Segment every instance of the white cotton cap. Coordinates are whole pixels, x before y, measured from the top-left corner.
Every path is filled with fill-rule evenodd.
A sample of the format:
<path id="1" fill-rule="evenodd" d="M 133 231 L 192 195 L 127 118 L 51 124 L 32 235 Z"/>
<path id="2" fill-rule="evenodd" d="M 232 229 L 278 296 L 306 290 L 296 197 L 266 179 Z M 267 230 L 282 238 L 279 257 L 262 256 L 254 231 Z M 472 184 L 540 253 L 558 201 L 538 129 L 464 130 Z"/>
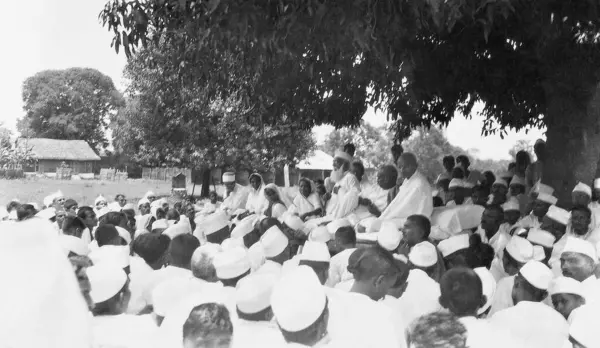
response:
<path id="1" fill-rule="evenodd" d="M 64 195 L 61 190 L 59 190 L 55 193 L 53 198 L 55 199 L 64 198 Z"/>
<path id="2" fill-rule="evenodd" d="M 545 252 L 543 247 L 539 245 L 534 245 L 533 248 L 533 255 L 532 259 L 536 261 L 542 262 L 545 260 L 546 256 Z"/>
<path id="3" fill-rule="evenodd" d="M 240 247 L 245 248 L 245 245 L 242 238 L 227 238 L 221 242 L 221 246 L 223 250 L 228 250 L 234 248 Z"/>
<path id="4" fill-rule="evenodd" d="M 543 202 L 547 203 L 551 205 L 555 205 L 558 201 L 559 200 L 555 197 L 549 194 L 545 193 L 539 193 L 536 199 L 542 202 Z"/>
<path id="5" fill-rule="evenodd" d="M 86 273 L 90 283 L 91 288 L 90 295 L 95 304 L 103 302 L 111 298 L 121 291 L 127 282 L 127 276 L 123 269 L 113 264 L 103 264 L 95 264 L 86 269 Z"/>
<path id="6" fill-rule="evenodd" d="M 60 243 L 67 257 L 71 251 L 72 252 L 80 256 L 86 256 L 89 254 L 89 250 L 88 246 L 82 239 L 75 236 L 67 235 L 61 234 L 63 235 L 59 235 Z"/>
<path id="7" fill-rule="evenodd" d="M 492 186 L 494 185 L 498 185 L 503 186 L 507 188 L 508 188 L 508 186 L 507 181 L 501 178 L 497 178 L 493 184 Z"/>
<path id="8" fill-rule="evenodd" d="M 104 207 L 102 208 L 96 212 L 96 216 L 98 220 L 99 219 L 108 213 L 111 212 L 109 208 L 108 207 Z"/>
<path id="9" fill-rule="evenodd" d="M 53 194 L 52 194 L 45 197 L 44 197 L 43 201 L 43 205 L 47 207 L 51 206 L 53 203 L 54 198 Z"/>
<path id="10" fill-rule="evenodd" d="M 350 156 L 347 152 L 340 150 L 336 150 L 334 154 L 334 158 L 339 158 L 344 160 L 348 162 L 352 162 L 352 156 Z"/>
<path id="11" fill-rule="evenodd" d="M 572 294 L 582 296 L 580 297 L 585 298 L 585 291 L 584 287 L 582 283 L 574 279 L 569 277 L 560 276 L 553 279 L 549 287 L 548 291 L 550 295 L 561 294 Z"/>
<path id="12" fill-rule="evenodd" d="M 471 189 L 475 187 L 475 184 L 469 181 L 463 180 L 462 185 L 462 187 L 467 189 Z"/>
<path id="13" fill-rule="evenodd" d="M 260 241 L 253 244 L 248 250 L 247 254 L 250 264 L 252 271 L 256 271 L 262 267 L 266 260 L 266 256 L 261 242 Z"/>
<path id="14" fill-rule="evenodd" d="M 295 215 L 289 214 L 283 219 L 283 223 L 287 226 L 293 230 L 298 231 L 302 231 L 304 226 L 304 223 L 300 217 Z"/>
<path id="15" fill-rule="evenodd" d="M 573 317 L 570 324 L 569 335 L 584 347 L 589 348 L 600 348 L 600 337 L 597 326 L 600 319 L 596 306 L 590 305 L 585 305 L 572 312 Z"/>
<path id="16" fill-rule="evenodd" d="M 101 195 L 97 197 L 94 201 L 94 203 L 95 207 L 98 203 L 103 201 L 104 202 L 108 203 L 106 199 Z"/>
<path id="17" fill-rule="evenodd" d="M 339 228 L 344 227 L 351 226 L 350 222 L 346 219 L 342 219 L 337 219 L 327 224 L 327 228 L 332 238 L 336 235 L 335 234 Z"/>
<path id="18" fill-rule="evenodd" d="M 529 241 L 533 244 L 540 245 L 547 248 L 552 248 L 556 240 L 554 235 L 547 231 L 540 229 L 530 229 L 527 238 L 528 242 Z"/>
<path id="19" fill-rule="evenodd" d="M 149 191 L 145 194 L 143 198 L 148 199 L 146 198 L 153 196 L 151 197 L 156 197 L 156 194 L 152 191 L 151 190 Z"/>
<path id="20" fill-rule="evenodd" d="M 215 255 L 213 260 L 213 264 L 216 270 L 217 277 L 221 279 L 233 279 L 249 271 L 250 269 L 250 262 L 247 250 L 240 247 L 239 247 L 223 251 Z"/>
<path id="21" fill-rule="evenodd" d="M 520 211 L 520 205 L 518 200 L 514 197 L 510 197 L 507 201 L 507 202 L 502 205 L 503 211 Z"/>
<path id="22" fill-rule="evenodd" d="M 586 184 L 580 182 L 574 187 L 573 192 L 580 192 L 584 193 L 590 197 L 592 196 L 592 191 L 591 187 Z"/>
<path id="23" fill-rule="evenodd" d="M 191 227 L 188 221 L 186 220 L 180 220 L 178 223 L 170 225 L 167 229 L 162 232 L 162 234 L 169 236 L 172 240 L 179 235 L 188 234 L 192 233 Z"/>
<path id="24" fill-rule="evenodd" d="M 571 252 L 589 256 L 596 264 L 598 260 L 595 246 L 591 243 L 585 240 L 579 238 L 568 236 L 564 247 L 562 253 Z"/>
<path id="25" fill-rule="evenodd" d="M 271 306 L 275 317 L 278 324 L 283 330 L 291 332 L 297 332 L 307 328 L 314 323 L 322 315 L 327 303 L 327 299 L 325 291 L 313 269 L 307 266 L 298 266 L 283 275 L 279 281 L 275 286 L 271 298 Z"/>
<path id="26" fill-rule="evenodd" d="M 89 257 L 95 265 L 104 264 L 111 264 L 116 266 L 122 269 L 130 265 L 130 261 L 129 250 L 129 246 L 105 245 L 97 249 L 96 249 L 89 253 Z"/>
<path id="27" fill-rule="evenodd" d="M 231 183 L 235 182 L 236 176 L 237 175 L 233 172 L 227 172 L 223 174 L 222 181 L 224 183 Z"/>
<path id="28" fill-rule="evenodd" d="M 551 206 L 550 206 L 547 213 L 546 212 L 546 216 L 557 222 L 562 224 L 566 226 L 568 223 L 570 219 L 570 212 L 567 211 L 554 205 L 553 205 Z"/>
<path id="29" fill-rule="evenodd" d="M 495 279 L 491 272 L 487 268 L 483 267 L 479 267 L 474 269 L 475 272 L 481 280 L 483 293 L 486 297 L 486 304 L 479 309 L 478 308 L 477 314 L 481 314 L 485 312 L 491 305 L 494 299 L 497 284 Z"/>
<path id="30" fill-rule="evenodd" d="M 510 180 L 510 185 L 521 185 L 525 186 L 526 185 L 525 178 L 521 177 L 517 175 L 513 175 L 511 181 Z"/>
<path id="31" fill-rule="evenodd" d="M 253 220 L 249 219 L 248 220 L 244 219 L 236 224 L 236 225 L 231 232 L 231 238 L 242 238 L 254 230 L 254 227 Z"/>
<path id="32" fill-rule="evenodd" d="M 509 241 L 506 246 L 505 251 L 509 253 L 515 260 L 521 263 L 525 263 L 533 259 L 533 247 L 531 243 L 527 239 L 517 236 L 513 236 Z"/>
<path id="33" fill-rule="evenodd" d="M 156 315 L 164 317 L 169 313 L 179 304 L 182 299 L 191 294 L 196 293 L 201 293 L 203 289 L 203 282 L 193 277 L 173 277 L 160 282 L 151 292 L 153 311 Z"/>
<path id="34" fill-rule="evenodd" d="M 55 208 L 51 207 L 40 211 L 36 214 L 36 216 L 48 220 L 56 216 L 56 212 Z"/>
<path id="35" fill-rule="evenodd" d="M 270 261 L 266 262 L 253 272 L 255 273 L 253 274 L 269 274 L 277 277 L 278 278 L 280 277 L 283 267 L 282 265 L 276 262 Z M 288 262 L 290 261 L 286 261 L 286 263 Z"/>
<path id="36" fill-rule="evenodd" d="M 528 233 L 529 229 L 520 227 L 517 227 L 515 230 L 514 235 L 517 236 L 522 236 L 524 234 Z"/>
<path id="37" fill-rule="evenodd" d="M 594 189 L 600 189 L 600 178 L 596 178 L 594 181 Z"/>
<path id="38" fill-rule="evenodd" d="M 164 229 L 166 230 L 169 226 L 168 222 L 164 219 L 159 219 L 161 220 L 156 220 L 152 223 L 151 228 L 151 230 L 160 229 Z"/>
<path id="39" fill-rule="evenodd" d="M 451 188 L 458 188 L 463 187 L 463 181 L 461 179 L 453 178 L 450 182 L 448 186 L 449 190 Z"/>
<path id="40" fill-rule="evenodd" d="M 469 246 L 469 234 L 459 234 L 461 235 L 456 235 L 449 238 L 441 241 L 438 245 L 438 249 L 442 254 L 444 258 L 460 250 L 467 249 Z"/>
<path id="41" fill-rule="evenodd" d="M 262 244 L 267 258 L 275 257 L 283 252 L 288 245 L 289 241 L 287 237 L 281 230 L 278 226 L 274 225 L 266 231 L 263 235 L 260 240 Z"/>
<path id="42" fill-rule="evenodd" d="M 124 239 L 127 243 L 128 245 L 131 244 L 132 240 L 131 235 L 127 230 L 119 226 L 115 226 L 116 229 L 120 237 Z"/>
<path id="43" fill-rule="evenodd" d="M 519 271 L 522 276 L 533 286 L 538 289 L 543 290 L 547 290 L 554 276 L 551 270 L 545 265 L 539 261 L 531 260 L 526 263 Z"/>
<path id="44" fill-rule="evenodd" d="M 32 205 L 35 210 L 38 211 L 39 209 L 39 205 L 35 202 L 30 202 L 26 204 Z"/>
<path id="45" fill-rule="evenodd" d="M 201 226 L 206 236 L 210 235 L 223 229 L 229 226 L 229 220 L 225 212 L 219 211 L 206 217 L 203 221 Z"/>
<path id="46" fill-rule="evenodd" d="M 409 253 L 408 258 L 412 264 L 418 267 L 431 267 L 437 263 L 437 248 L 431 243 L 426 241 L 417 244 L 412 247 Z"/>
<path id="47" fill-rule="evenodd" d="M 304 245 L 301 253 L 299 256 L 299 260 L 311 261 L 322 262 L 330 262 L 331 256 L 328 248 L 326 244 L 322 242 L 307 241 Z"/>
<path id="48" fill-rule="evenodd" d="M 274 274 L 266 273 L 259 273 L 251 274 L 239 281 L 236 287 L 235 298 L 237 309 L 241 312 L 247 314 L 253 314 L 264 310 L 271 306 L 271 297 L 273 290 L 278 278 Z"/>
<path id="49" fill-rule="evenodd" d="M 147 198 L 143 198 L 139 200 L 137 205 L 138 207 L 144 204 L 150 204 L 150 202 Z"/>
<path id="50" fill-rule="evenodd" d="M 533 191 L 539 194 L 545 194 L 550 196 L 553 195 L 553 194 L 555 190 L 551 186 L 544 184 L 543 184 L 539 181 L 534 185 L 533 190 Z"/>
<path id="51" fill-rule="evenodd" d="M 513 173 L 509 171 L 503 171 L 498 174 L 497 177 L 507 179 L 509 179 L 513 177 Z M 506 180 L 505 181 L 506 183 Z"/>
<path id="52" fill-rule="evenodd" d="M 393 251 L 397 249 L 399 245 L 402 238 L 402 233 L 399 231 L 394 223 L 389 221 L 384 221 L 381 223 L 381 227 L 377 235 L 377 242 L 380 246 L 389 251 Z"/>
<path id="53" fill-rule="evenodd" d="M 331 240 L 332 240 L 332 236 L 329 232 L 328 228 L 325 226 L 319 226 L 313 230 L 310 234 L 308 240 L 310 241 L 314 241 L 321 242 L 325 243 Z"/>

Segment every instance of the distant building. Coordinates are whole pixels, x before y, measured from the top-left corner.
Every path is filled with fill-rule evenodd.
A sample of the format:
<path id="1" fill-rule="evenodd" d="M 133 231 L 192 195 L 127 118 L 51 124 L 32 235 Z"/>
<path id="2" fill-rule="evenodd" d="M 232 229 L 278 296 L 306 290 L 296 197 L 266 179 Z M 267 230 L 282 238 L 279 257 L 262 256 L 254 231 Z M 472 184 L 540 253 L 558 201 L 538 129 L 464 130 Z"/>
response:
<path id="1" fill-rule="evenodd" d="M 94 170 L 94 165 L 99 162 L 101 158 L 96 154 L 86 141 L 82 140 L 63 140 L 40 138 L 19 138 L 17 142 L 16 146 L 30 148 L 32 152 L 32 156 L 37 162 L 32 166 L 23 168 L 25 172 L 50 173 L 55 173 L 57 168 L 64 162 L 71 168 L 73 174 L 92 173 Z"/>

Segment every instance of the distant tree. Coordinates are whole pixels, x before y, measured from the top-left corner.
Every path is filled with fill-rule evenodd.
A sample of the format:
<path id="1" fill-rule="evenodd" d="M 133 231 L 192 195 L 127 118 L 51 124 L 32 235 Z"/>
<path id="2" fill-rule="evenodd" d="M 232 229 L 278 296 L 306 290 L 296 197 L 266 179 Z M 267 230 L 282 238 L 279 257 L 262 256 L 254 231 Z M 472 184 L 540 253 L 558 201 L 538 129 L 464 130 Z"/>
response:
<path id="1" fill-rule="evenodd" d="M 353 143 L 356 148 L 355 158 L 362 160 L 366 168 L 379 168 L 381 165 L 393 162 L 391 156 L 391 148 L 393 144 L 393 135 L 383 127 L 375 127 L 368 123 L 361 121 L 361 126 L 350 128 L 346 127 L 334 130 L 330 133 L 325 141 L 320 147 L 321 150 L 331 155 L 338 149 L 342 148 L 346 143 Z"/>
<path id="2" fill-rule="evenodd" d="M 39 137 L 55 139 L 81 139 L 86 141 L 97 151 L 108 147 L 108 141 L 105 135 L 110 115 L 115 113 L 123 104 L 123 98 L 115 87 L 111 78 L 94 69 L 84 68 L 71 68 L 64 70 L 48 70 L 40 72 L 26 79 L 23 85 L 22 96 L 26 115 L 18 121 L 17 128 L 23 137 Z"/>
<path id="3" fill-rule="evenodd" d="M 2 122 L 0 122 L 0 148 L 10 148 L 11 146 L 11 140 L 12 132 L 10 129 L 6 128 Z"/>
<path id="4" fill-rule="evenodd" d="M 514 161 L 516 157 L 517 152 L 523 150 L 529 153 L 531 158 L 533 159 L 534 157 L 533 150 L 533 146 L 530 141 L 523 139 L 519 139 L 515 144 L 509 151 L 509 155 L 511 156 L 512 161 Z"/>

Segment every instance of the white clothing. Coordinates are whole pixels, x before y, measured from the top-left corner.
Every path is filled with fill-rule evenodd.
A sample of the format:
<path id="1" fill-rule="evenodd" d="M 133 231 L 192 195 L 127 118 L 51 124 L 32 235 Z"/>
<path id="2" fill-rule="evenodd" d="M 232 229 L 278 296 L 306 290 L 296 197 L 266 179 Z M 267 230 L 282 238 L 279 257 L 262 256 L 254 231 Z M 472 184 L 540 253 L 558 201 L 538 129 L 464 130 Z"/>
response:
<path id="1" fill-rule="evenodd" d="M 156 286 L 162 282 L 169 279 L 176 277 L 193 277 L 191 271 L 187 269 L 171 266 L 167 266 L 167 267 L 152 271 L 141 285 L 142 289 L 142 297 L 147 304 L 152 305 L 152 293 Z"/>
<path id="2" fill-rule="evenodd" d="M 245 208 L 248 212 L 258 214 L 256 215 L 261 215 L 267 207 L 268 202 L 264 194 L 264 184 L 261 177 L 261 184 L 258 190 L 256 190 L 252 187 L 250 187 L 246 204 Z"/>
<path id="3" fill-rule="evenodd" d="M 515 276 L 508 276 L 501 279 L 497 282 L 497 286 L 488 316 L 488 318 L 492 317 L 494 314 L 503 310 L 515 306 L 512 297 L 512 291 L 514 284 Z"/>
<path id="4" fill-rule="evenodd" d="M 492 262 L 490 269 L 490 271 L 497 283 L 502 279 L 509 276 L 505 271 L 503 267 L 502 259 L 502 255 L 495 257 Z"/>
<path id="5" fill-rule="evenodd" d="M 280 331 L 275 322 L 257 321 L 249 321 L 237 318 L 239 319 L 234 324 L 234 333 L 233 337 L 232 348 L 252 348 L 275 347 L 279 347 L 285 345 L 285 341 Z"/>
<path id="6" fill-rule="evenodd" d="M 294 199 L 292 206 L 287 210 L 292 210 L 296 212 L 300 216 L 304 214 L 312 212 L 320 208 L 322 208 L 321 201 L 317 193 L 313 192 L 308 197 L 304 197 L 301 193 L 298 193 Z"/>
<path id="7" fill-rule="evenodd" d="M 592 228 L 596 229 L 600 228 L 600 203 L 598 202 L 591 202 L 588 206 L 591 211 L 593 216 L 592 221 L 595 221 L 595 226 Z"/>
<path id="8" fill-rule="evenodd" d="M 513 348 L 520 347 L 527 348 L 518 342 L 511 338 L 509 333 L 501 328 L 495 327 L 488 321 L 483 319 L 479 319 L 472 317 L 462 317 L 458 319 L 465 327 L 467 331 L 467 339 L 466 346 L 470 348 L 504 348 L 509 347 Z"/>
<path id="9" fill-rule="evenodd" d="M 542 303 L 536 302 L 523 301 L 510 308 L 501 311 L 492 316 L 489 320 L 493 326 L 507 330 L 513 338 L 522 342 L 526 348 L 562 348 L 563 344 L 569 335 L 569 327 L 567 321 L 556 311 L 552 308 Z"/>
<path id="10" fill-rule="evenodd" d="M 508 230 L 505 229 L 509 226 L 506 224 L 502 224 L 497 231 L 489 240 L 486 235 L 485 230 L 484 231 L 480 225 L 476 233 L 480 235 L 483 243 L 486 243 L 493 247 L 496 256 L 501 257 L 502 252 L 508 243 L 511 237 Z"/>
<path id="11" fill-rule="evenodd" d="M 398 299 L 395 312 L 400 313 L 408 326 L 418 317 L 440 310 L 439 298 L 441 294 L 439 284 L 427 275 L 424 271 L 417 269 L 411 269 L 409 273 L 407 281 L 408 285 L 404 293 Z"/>
<path id="12" fill-rule="evenodd" d="M 358 205 L 358 196 L 360 192 L 360 184 L 355 175 L 350 172 L 345 172 L 343 178 L 337 183 L 335 185 L 332 191 L 331 196 L 326 208 L 327 215 L 337 218 L 343 218 L 354 210 Z M 337 189 L 337 193 L 333 192 Z"/>
<path id="13" fill-rule="evenodd" d="M 408 216 L 416 214 L 424 215 L 429 218 L 433 211 L 432 189 L 426 177 L 417 171 L 410 178 L 405 179 L 396 196 L 384 211 L 378 220 L 383 221 L 393 221 L 398 228 L 402 227 L 405 220 Z"/>
<path id="14" fill-rule="evenodd" d="M 593 275 L 582 281 L 582 283 L 585 296 L 586 305 L 592 305 L 596 306 L 600 305 L 600 280 L 595 277 L 595 275 Z"/>
<path id="15" fill-rule="evenodd" d="M 145 348 L 153 346 L 155 337 L 157 333 L 157 327 L 151 315 L 136 316 L 136 315 L 121 314 L 119 315 L 95 316 L 92 321 L 93 345 L 94 348 Z"/>
<path id="16" fill-rule="evenodd" d="M 236 183 L 233 191 L 229 193 L 229 195 L 225 198 L 220 207 L 220 209 L 227 212 L 231 214 L 239 209 L 244 209 L 246 205 L 247 199 L 249 194 L 249 190 L 245 187 Z"/>
<path id="17" fill-rule="evenodd" d="M 271 209 L 271 217 L 274 218 L 278 219 L 285 214 L 287 210 L 285 206 L 283 204 L 279 203 L 274 203 Z"/>
<path id="18" fill-rule="evenodd" d="M 130 259 L 130 272 L 129 276 L 130 282 L 129 287 L 131 295 L 128 306 L 127 313 L 136 314 L 143 310 L 147 304 L 143 297 L 143 286 L 148 280 L 148 278 L 154 271 L 143 259 L 138 256 L 132 256 Z"/>
<path id="19" fill-rule="evenodd" d="M 363 190 L 360 196 L 368 199 L 382 212 L 387 208 L 388 204 L 388 200 L 389 190 L 382 189 L 379 185 L 375 185 L 377 186 L 369 191 L 368 196 Z M 369 218 L 376 218 L 368 211 L 368 207 L 361 205 L 359 205 L 353 213 L 359 221 Z"/>
<path id="20" fill-rule="evenodd" d="M 330 262 L 328 278 L 325 285 L 329 287 L 335 287 L 338 283 L 354 279 L 353 278 L 353 275 L 347 270 L 348 262 L 350 256 L 357 248 L 352 248 L 344 250 L 330 258 Z"/>
<path id="21" fill-rule="evenodd" d="M 531 213 L 530 214 L 525 216 L 518 221 L 515 225 L 516 226 L 523 228 L 532 229 L 538 229 L 541 227 L 541 223 L 536 216 Z"/>

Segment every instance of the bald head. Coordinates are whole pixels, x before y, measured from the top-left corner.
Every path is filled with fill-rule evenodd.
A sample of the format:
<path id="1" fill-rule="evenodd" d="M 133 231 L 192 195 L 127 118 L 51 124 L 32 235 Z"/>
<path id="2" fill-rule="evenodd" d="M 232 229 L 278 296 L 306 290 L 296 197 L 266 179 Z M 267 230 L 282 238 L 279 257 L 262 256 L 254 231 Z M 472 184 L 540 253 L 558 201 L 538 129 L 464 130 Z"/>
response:
<path id="1" fill-rule="evenodd" d="M 409 152 L 404 152 L 398 160 L 397 166 L 399 170 L 402 177 L 406 179 L 410 178 L 416 171 L 418 167 L 417 159 L 414 154 Z"/>
<path id="2" fill-rule="evenodd" d="M 191 259 L 191 268 L 193 275 L 197 278 L 210 282 L 217 282 L 216 270 L 213 263 L 214 256 L 222 250 L 220 246 L 221 245 L 209 243 L 204 245 L 197 248 L 194 252 Z"/>
<path id="3" fill-rule="evenodd" d="M 379 170 L 377 176 L 377 182 L 379 186 L 383 189 L 387 190 L 392 188 L 395 186 L 398 176 L 398 171 L 395 166 L 391 165 L 383 165 Z"/>

